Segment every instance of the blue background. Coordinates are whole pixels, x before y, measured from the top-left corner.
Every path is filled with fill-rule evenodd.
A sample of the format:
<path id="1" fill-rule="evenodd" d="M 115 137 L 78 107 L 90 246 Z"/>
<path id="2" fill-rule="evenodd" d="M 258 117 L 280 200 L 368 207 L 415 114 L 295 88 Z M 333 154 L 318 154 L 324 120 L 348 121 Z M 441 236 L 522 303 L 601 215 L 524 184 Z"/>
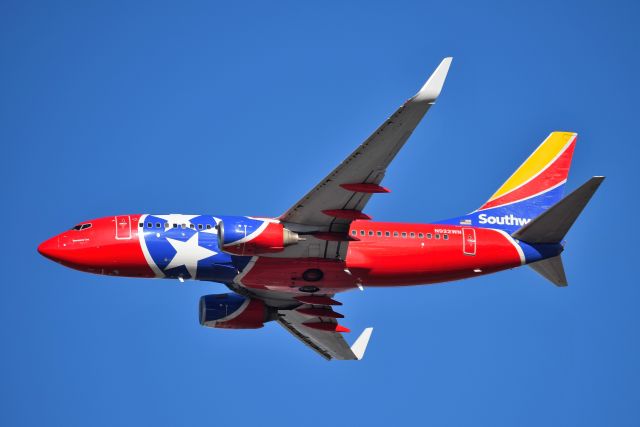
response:
<path id="1" fill-rule="evenodd" d="M 4 1 L 0 4 L 0 173 L 4 219 L 0 297 L 0 425 L 139 425 L 437 425 L 442 426 L 637 425 L 640 421 L 640 320 L 634 219 L 637 209 L 639 35 L 637 2 L 446 2 L 278 3 L 188 2 L 44 2 Z M 91 276 L 61 267 L 36 254 L 36 244 L 84 219 L 133 212 L 278 215 L 298 199 L 419 88 L 444 56 L 455 58 L 441 98 L 392 165 L 384 183 L 393 193 L 374 197 L 367 211 L 377 220 L 424 222 L 466 213 L 484 202 L 551 130 L 580 132 L 568 187 L 572 190 L 593 174 L 609 176 L 570 234 L 564 258 L 571 286 L 559 290 L 526 268 L 456 283 L 424 287 L 370 289 L 341 295 L 346 325 L 357 331 L 371 324 L 376 327 L 365 359 L 359 363 L 325 362 L 274 323 L 256 331 L 209 330 L 197 325 L 197 303 L 200 295 L 224 291 L 222 285 Z"/>

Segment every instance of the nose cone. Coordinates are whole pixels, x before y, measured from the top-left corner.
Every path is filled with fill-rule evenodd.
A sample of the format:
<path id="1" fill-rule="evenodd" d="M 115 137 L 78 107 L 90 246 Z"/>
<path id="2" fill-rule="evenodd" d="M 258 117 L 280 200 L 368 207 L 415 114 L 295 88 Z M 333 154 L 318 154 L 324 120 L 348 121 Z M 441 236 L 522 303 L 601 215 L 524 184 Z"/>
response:
<path id="1" fill-rule="evenodd" d="M 49 239 L 40 244 L 37 249 L 40 254 L 46 257 L 55 261 L 58 261 L 59 257 L 59 253 L 58 236 Z"/>

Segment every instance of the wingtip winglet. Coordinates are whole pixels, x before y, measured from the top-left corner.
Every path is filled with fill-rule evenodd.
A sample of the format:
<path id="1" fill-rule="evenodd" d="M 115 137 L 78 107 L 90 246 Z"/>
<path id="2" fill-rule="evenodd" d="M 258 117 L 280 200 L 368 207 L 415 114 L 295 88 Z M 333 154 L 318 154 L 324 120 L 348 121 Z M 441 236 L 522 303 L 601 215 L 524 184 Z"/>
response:
<path id="1" fill-rule="evenodd" d="M 357 360 L 361 360 L 363 358 L 374 327 L 368 327 L 364 329 L 364 330 L 356 340 L 352 346 L 351 345 L 351 350 L 357 359 Z"/>
<path id="2" fill-rule="evenodd" d="M 442 89 L 452 61 L 453 57 L 445 57 L 436 69 L 431 75 L 427 81 L 413 99 L 416 101 L 424 101 L 433 103 L 438 97 Z"/>

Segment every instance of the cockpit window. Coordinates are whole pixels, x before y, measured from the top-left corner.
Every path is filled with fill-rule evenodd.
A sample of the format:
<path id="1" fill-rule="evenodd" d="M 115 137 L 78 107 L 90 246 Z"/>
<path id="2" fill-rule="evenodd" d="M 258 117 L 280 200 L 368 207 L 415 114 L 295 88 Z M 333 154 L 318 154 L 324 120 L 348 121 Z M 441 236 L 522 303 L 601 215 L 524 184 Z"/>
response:
<path id="1" fill-rule="evenodd" d="M 80 230 L 84 230 L 89 228 L 93 225 L 90 223 L 86 223 L 84 224 L 79 224 L 73 227 L 72 228 L 71 230 L 79 231 Z"/>

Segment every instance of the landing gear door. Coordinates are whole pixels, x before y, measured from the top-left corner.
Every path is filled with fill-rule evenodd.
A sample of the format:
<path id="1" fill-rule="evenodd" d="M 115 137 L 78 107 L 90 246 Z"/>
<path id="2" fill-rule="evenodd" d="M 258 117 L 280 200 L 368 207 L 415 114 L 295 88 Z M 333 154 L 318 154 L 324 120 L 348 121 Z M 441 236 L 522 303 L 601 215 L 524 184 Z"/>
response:
<path id="1" fill-rule="evenodd" d="M 131 221 L 130 216 L 126 215 L 127 216 L 115 216 L 115 240 L 124 240 L 131 239 Z"/>
<path id="2" fill-rule="evenodd" d="M 463 252 L 465 255 L 474 256 L 476 255 L 476 234 L 475 229 L 471 228 L 463 228 Z"/>

